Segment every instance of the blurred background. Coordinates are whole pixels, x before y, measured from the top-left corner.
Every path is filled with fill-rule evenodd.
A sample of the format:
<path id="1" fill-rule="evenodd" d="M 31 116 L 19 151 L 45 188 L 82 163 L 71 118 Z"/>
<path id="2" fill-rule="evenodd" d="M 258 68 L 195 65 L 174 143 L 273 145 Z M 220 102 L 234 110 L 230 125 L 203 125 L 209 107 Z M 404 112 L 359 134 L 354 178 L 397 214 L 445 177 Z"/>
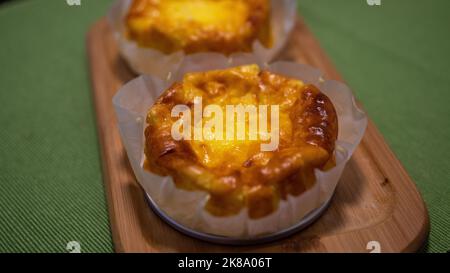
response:
<path id="1" fill-rule="evenodd" d="M 82 242 L 83 252 L 112 252 L 113 248 L 103 186 L 85 43 L 85 39 L 89 26 L 105 14 L 112 0 L 81 0 L 81 6 L 68 6 L 65 0 L 13 0 L 0 3 L 0 252 L 66 252 L 66 242 L 74 240 Z M 430 240 L 423 251 L 444 252 L 450 250 L 450 165 L 449 161 L 450 141 L 450 75 L 449 61 L 450 37 L 448 32 L 450 0 L 382 0 L 381 6 L 371 8 L 365 0 L 299 0 L 299 12 L 319 40 L 321 44 L 380 130 L 421 191 L 429 210 L 431 222 Z"/>

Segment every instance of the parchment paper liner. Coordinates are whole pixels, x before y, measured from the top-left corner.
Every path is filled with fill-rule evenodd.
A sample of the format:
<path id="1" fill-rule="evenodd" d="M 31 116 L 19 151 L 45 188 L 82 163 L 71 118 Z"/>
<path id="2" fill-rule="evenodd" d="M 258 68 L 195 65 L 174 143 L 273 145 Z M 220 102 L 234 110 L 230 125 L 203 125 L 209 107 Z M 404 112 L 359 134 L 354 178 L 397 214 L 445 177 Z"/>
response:
<path id="1" fill-rule="evenodd" d="M 181 51 L 170 54 L 165 54 L 155 49 L 139 47 L 136 42 L 130 40 L 125 37 L 125 27 L 124 20 L 132 0 L 117 0 L 111 7 L 107 17 L 114 36 L 118 44 L 119 50 L 121 55 L 128 63 L 132 70 L 139 74 L 149 74 L 164 78 L 171 72 L 176 71 L 181 62 L 186 55 Z M 269 49 L 264 47 L 259 41 L 254 41 L 252 54 L 264 62 L 270 62 L 284 46 L 290 33 L 294 26 L 296 13 L 296 0 L 272 0 L 272 27 L 274 38 L 274 43 L 273 47 Z M 234 53 L 229 57 L 234 57 Z"/>
<path id="2" fill-rule="evenodd" d="M 113 99 L 114 106 L 117 114 L 120 133 L 133 169 L 138 181 L 156 204 L 170 217 L 179 223 L 189 228 L 206 233 L 236 238 L 250 238 L 283 230 L 295 224 L 310 212 L 330 199 L 346 164 L 363 136 L 367 123 L 366 115 L 356 105 L 352 93 L 348 87 L 342 83 L 329 80 L 323 81 L 321 72 L 309 66 L 290 62 L 277 62 L 268 66 L 258 62 L 252 55 L 241 55 L 239 59 L 230 60 L 219 54 L 202 54 L 185 58 L 171 79 L 163 80 L 154 76 L 141 76 L 133 80 L 122 87 Z M 314 84 L 331 99 L 337 111 L 339 124 L 339 133 L 336 145 L 336 155 L 337 165 L 332 169 L 326 172 L 315 169 L 317 180 L 314 187 L 297 197 L 289 196 L 286 201 L 281 200 L 278 210 L 265 218 L 255 220 L 248 218 L 247 209 L 243 209 L 240 214 L 229 217 L 215 217 L 203 209 L 209 195 L 205 192 L 191 192 L 176 188 L 171 177 L 161 177 L 144 170 L 142 166 L 144 155 L 144 131 L 146 124 L 145 120 L 148 111 L 157 97 L 175 81 L 180 81 L 186 72 L 201 71 L 231 67 L 248 63 L 257 63 L 262 68 L 310 83 Z"/>

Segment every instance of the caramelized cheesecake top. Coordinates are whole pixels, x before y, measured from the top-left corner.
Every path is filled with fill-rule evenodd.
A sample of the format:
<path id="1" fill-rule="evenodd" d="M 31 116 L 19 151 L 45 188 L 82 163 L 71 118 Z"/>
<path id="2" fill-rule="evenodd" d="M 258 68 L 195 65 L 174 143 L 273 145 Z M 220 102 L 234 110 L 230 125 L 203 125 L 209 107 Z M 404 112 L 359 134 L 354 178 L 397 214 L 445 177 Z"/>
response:
<path id="1" fill-rule="evenodd" d="M 270 5 L 269 0 L 134 0 L 126 17 L 126 28 L 128 38 L 135 41 L 142 47 L 154 48 L 167 54 L 182 50 L 186 53 L 211 52 L 219 52 L 227 55 L 236 52 L 251 52 L 253 42 L 258 40 L 266 47 L 271 47 Z"/>
<path id="2" fill-rule="evenodd" d="M 337 116 L 333 105 L 327 96 L 314 86 L 305 84 L 301 81 L 266 71 L 262 71 L 256 64 L 221 70 L 186 74 L 181 82 L 175 83 L 161 95 L 148 112 L 145 133 L 145 168 L 154 173 L 165 176 L 172 176 L 177 187 L 188 190 L 199 190 L 209 193 L 209 198 L 206 208 L 211 214 L 218 216 L 227 216 L 239 213 L 242 208 L 247 208 L 249 216 L 254 219 L 261 218 L 275 211 L 281 199 L 286 199 L 288 195 L 299 195 L 315 184 L 314 168 L 326 169 L 334 166 L 334 152 L 338 131 Z M 235 109 L 239 108 L 247 110 L 241 117 Z M 183 137 L 174 136 L 174 132 L 181 132 Z M 181 104 L 183 111 L 173 111 Z"/>

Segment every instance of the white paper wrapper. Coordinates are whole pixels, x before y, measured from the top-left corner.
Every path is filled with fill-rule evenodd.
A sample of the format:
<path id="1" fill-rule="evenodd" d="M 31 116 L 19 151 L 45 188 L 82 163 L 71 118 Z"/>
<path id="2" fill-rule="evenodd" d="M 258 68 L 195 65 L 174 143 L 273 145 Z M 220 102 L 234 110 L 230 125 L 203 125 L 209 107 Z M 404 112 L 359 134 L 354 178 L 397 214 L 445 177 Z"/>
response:
<path id="1" fill-rule="evenodd" d="M 171 72 L 176 70 L 185 56 L 181 51 L 170 54 L 165 54 L 157 50 L 139 47 L 136 42 L 130 40 L 125 37 L 125 28 L 124 19 L 133 0 L 116 0 L 108 14 L 108 20 L 113 31 L 114 36 L 118 44 L 120 53 L 134 71 L 139 74 L 149 74 L 164 78 Z M 274 37 L 274 44 L 272 48 L 265 48 L 259 41 L 255 41 L 253 45 L 253 54 L 260 60 L 267 62 L 271 61 L 284 46 L 295 22 L 296 8 L 296 0 L 272 0 L 272 29 Z M 234 53 L 229 57 L 233 57 Z"/>
<path id="2" fill-rule="evenodd" d="M 113 102 L 118 118 L 120 133 L 134 171 L 139 182 L 155 203 L 170 217 L 181 225 L 200 232 L 236 238 L 251 238 L 280 231 L 295 225 L 310 212 L 319 207 L 331 198 L 344 168 L 347 162 L 363 136 L 367 123 L 366 115 L 356 106 L 351 90 L 345 85 L 335 81 L 323 81 L 320 71 L 305 65 L 287 62 L 277 62 L 268 66 L 256 61 L 254 56 L 248 55 L 242 55 L 236 59 L 230 60 L 219 54 L 204 54 L 186 57 L 171 79 L 163 80 L 154 76 L 141 76 L 123 86 L 115 96 Z M 338 114 L 339 132 L 336 148 L 336 166 L 327 172 L 315 170 L 317 180 L 314 187 L 297 197 L 289 196 L 287 200 L 282 200 L 278 210 L 265 218 L 254 220 L 249 218 L 245 208 L 237 215 L 229 217 L 216 217 L 208 213 L 204 208 L 209 195 L 205 192 L 193 192 L 182 190 L 177 188 L 170 177 L 161 177 L 144 170 L 142 166 L 144 158 L 144 131 L 146 124 L 145 120 L 148 111 L 157 97 L 175 81 L 180 81 L 186 72 L 203 71 L 226 68 L 251 63 L 259 64 L 262 69 L 267 69 L 273 72 L 299 79 L 306 83 L 313 83 L 332 100 Z"/>

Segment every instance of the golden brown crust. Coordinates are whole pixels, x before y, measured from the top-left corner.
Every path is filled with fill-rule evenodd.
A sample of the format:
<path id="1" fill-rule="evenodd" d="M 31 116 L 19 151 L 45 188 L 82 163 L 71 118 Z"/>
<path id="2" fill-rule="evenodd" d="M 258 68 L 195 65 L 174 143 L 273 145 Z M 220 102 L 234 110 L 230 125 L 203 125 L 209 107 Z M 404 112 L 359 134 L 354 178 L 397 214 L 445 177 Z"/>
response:
<path id="1" fill-rule="evenodd" d="M 208 192 L 211 197 L 206 207 L 213 215 L 224 216 L 238 213 L 242 208 L 247 207 L 250 218 L 261 218 L 276 210 L 280 199 L 286 199 L 288 195 L 298 196 L 312 186 L 315 181 L 314 169 L 334 166 L 334 152 L 338 131 L 337 115 L 329 98 L 312 85 L 304 85 L 302 82 L 266 71 L 260 71 L 256 66 L 246 66 L 225 70 L 186 74 L 182 83 L 176 83 L 163 93 L 150 110 L 147 119 L 148 126 L 145 131 L 145 152 L 148 169 L 161 175 L 171 175 L 178 187 L 190 190 L 200 190 Z M 216 157 L 217 164 L 203 161 L 203 153 L 198 151 L 199 144 L 192 140 L 175 141 L 171 135 L 171 128 L 177 118 L 171 118 L 171 109 L 177 104 L 193 105 L 194 96 L 203 96 L 204 105 L 225 100 L 226 103 L 244 101 L 251 97 L 259 104 L 280 105 L 280 142 L 277 150 L 270 152 L 249 149 L 247 154 L 230 153 L 228 146 L 221 150 L 212 144 L 213 149 L 207 155 Z M 234 145 L 229 147 L 239 146 L 239 153 L 254 144 Z"/>
<path id="2" fill-rule="evenodd" d="M 176 51 L 183 50 L 187 53 L 210 52 L 219 52 L 227 55 L 236 52 L 251 52 L 253 42 L 259 40 L 265 47 L 271 47 L 270 4 L 268 0 L 186 0 L 182 1 L 164 0 L 134 0 L 125 19 L 127 35 L 130 39 L 136 41 L 140 46 L 153 48 L 168 54 Z"/>

